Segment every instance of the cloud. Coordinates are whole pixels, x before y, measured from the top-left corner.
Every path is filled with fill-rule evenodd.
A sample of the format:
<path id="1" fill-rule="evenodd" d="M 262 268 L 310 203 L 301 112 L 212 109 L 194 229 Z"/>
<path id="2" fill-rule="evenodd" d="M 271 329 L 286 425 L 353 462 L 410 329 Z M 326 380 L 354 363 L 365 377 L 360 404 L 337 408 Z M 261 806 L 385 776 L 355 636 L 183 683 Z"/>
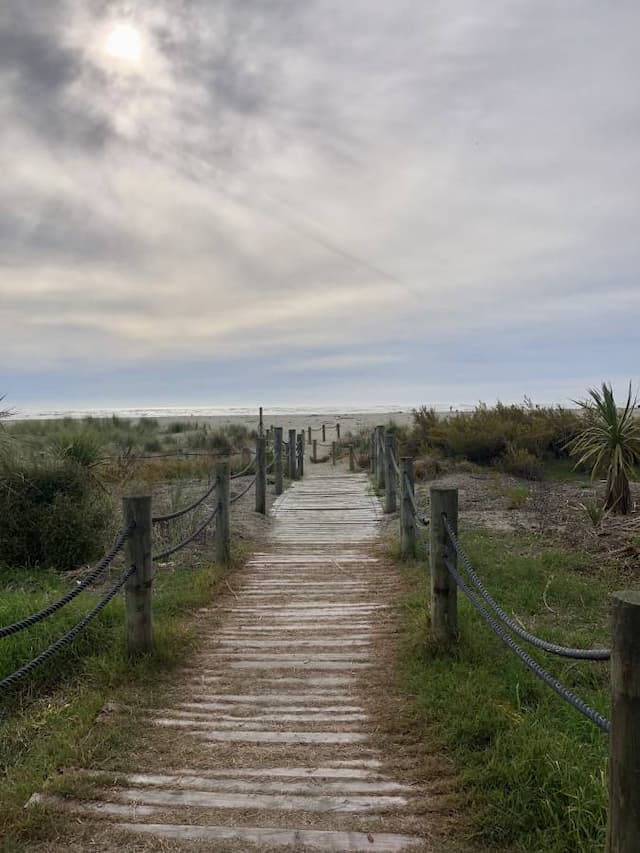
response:
<path id="1" fill-rule="evenodd" d="M 246 352 L 293 366 L 270 387 L 277 397 L 303 368 L 345 384 L 356 378 L 375 391 L 380 373 L 391 390 L 426 351 L 453 381 L 474 352 L 486 375 L 502 376 L 505 360 L 511 364 L 510 388 L 530 382 L 552 387 L 607 367 L 601 349 L 589 346 L 607 328 L 616 329 L 615 352 L 632 369 L 640 251 L 636 235 L 640 204 L 633 181 L 640 165 L 637 112 L 639 7 L 628 0 L 611 9 L 594 2 L 560 5 L 547 0 L 479 4 L 466 0 L 429 3 L 319 0 L 142 2 L 135 5 L 95 0 L 56 0 L 29 11 L 17 0 L 7 0 L 0 11 L 0 70 L 4 176 L 0 191 L 0 333 L 7 376 L 54 369 L 73 385 L 75 364 L 88 360 L 96 368 L 173 359 L 184 364 L 224 358 L 243 366 Z M 114 60 L 103 48 L 110 29 L 123 20 L 139 28 L 143 45 L 140 67 Z M 403 393 L 423 394 L 439 384 L 423 384 L 417 371 Z M 518 341 L 539 341 L 524 361 L 518 357 Z M 510 340 L 513 351 L 496 354 L 493 340 Z"/>

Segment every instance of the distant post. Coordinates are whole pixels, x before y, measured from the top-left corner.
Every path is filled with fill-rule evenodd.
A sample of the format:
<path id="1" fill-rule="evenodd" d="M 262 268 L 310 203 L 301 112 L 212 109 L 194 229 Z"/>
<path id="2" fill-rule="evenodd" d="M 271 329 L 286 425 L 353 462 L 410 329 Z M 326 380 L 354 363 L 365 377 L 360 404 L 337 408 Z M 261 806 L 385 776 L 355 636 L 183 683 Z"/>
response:
<path id="1" fill-rule="evenodd" d="M 371 475 L 375 477 L 376 471 L 376 435 L 375 430 L 370 433 L 369 440 L 369 466 Z"/>
<path id="2" fill-rule="evenodd" d="M 354 446 L 352 443 L 349 447 L 349 468 L 350 472 L 355 472 L 355 453 Z"/>
<path id="3" fill-rule="evenodd" d="M 640 591 L 623 591 L 612 594 L 611 696 L 612 700 L 611 717 L 609 777 L 609 803 L 607 853 L 636 853 L 640 833 Z"/>
<path id="4" fill-rule="evenodd" d="M 397 508 L 396 493 L 396 473 L 393 464 L 393 460 L 396 454 L 396 441 L 395 434 L 391 432 L 386 432 L 384 436 L 385 448 L 384 460 L 386 468 L 385 473 L 385 513 L 391 513 L 395 512 Z"/>
<path id="5" fill-rule="evenodd" d="M 399 464 L 400 472 L 400 548 L 401 558 L 405 560 L 414 558 L 416 553 L 415 532 L 415 521 L 410 496 L 413 491 L 413 459 L 409 457 L 402 457 Z"/>
<path id="6" fill-rule="evenodd" d="M 274 427 L 274 468 L 275 494 L 278 495 L 282 494 L 283 490 L 283 468 L 282 451 L 283 429 L 282 427 Z"/>
<path id="7" fill-rule="evenodd" d="M 332 441 L 331 447 L 331 451 L 332 465 L 334 465 L 335 467 L 336 461 L 336 442 Z"/>
<path id="8" fill-rule="evenodd" d="M 336 436 L 337 440 L 340 440 L 340 423 L 336 423 L 335 429 L 336 431 Z"/>
<path id="9" fill-rule="evenodd" d="M 312 443 L 312 454 L 313 462 L 316 463 L 317 461 L 317 440 L 313 438 Z"/>
<path id="10" fill-rule="evenodd" d="M 379 489 L 385 489 L 385 469 L 384 446 L 384 425 L 377 425 L 375 432 L 376 452 L 377 456 L 376 473 L 376 484 Z"/>
<path id="11" fill-rule="evenodd" d="M 266 514 L 266 440 L 264 436 L 259 436 L 257 440 L 256 453 L 256 461 L 257 469 L 255 493 L 256 497 L 255 509 L 257 513 Z"/>
<path id="12" fill-rule="evenodd" d="M 226 567 L 230 564 L 231 557 L 230 548 L 230 502 L 229 489 L 230 475 L 228 462 L 218 462 L 216 466 L 216 489 L 217 501 L 216 534 L 215 538 L 216 546 L 216 562 Z"/>
<path id="13" fill-rule="evenodd" d="M 443 523 L 444 514 L 457 536 L 458 524 L 458 490 L 431 486 L 430 492 L 431 506 L 430 540 L 431 596 L 431 622 L 433 638 L 437 641 L 451 646 L 457 639 L 457 584 L 447 569 L 446 560 L 457 568 L 457 555 Z"/>
<path id="14" fill-rule="evenodd" d="M 259 407 L 259 436 L 262 436 L 264 434 L 263 413 L 263 406 Z"/>
<path id="15" fill-rule="evenodd" d="M 300 432 L 297 438 L 297 452 L 298 460 L 297 472 L 299 477 L 302 478 L 304 475 L 304 432 Z"/>
<path id="16" fill-rule="evenodd" d="M 308 426 L 308 441 L 310 445 L 312 441 L 312 430 L 311 426 Z"/>
<path id="17" fill-rule="evenodd" d="M 133 523 L 135 527 L 127 542 L 127 556 L 129 563 L 135 565 L 136 570 L 127 580 L 125 585 L 127 649 L 130 655 L 135 656 L 149 652 L 153 649 L 152 600 L 153 565 L 152 558 L 152 501 L 149 495 L 123 498 L 123 512 L 125 526 Z"/>
<path id="18" fill-rule="evenodd" d="M 297 474 L 296 451 L 296 429 L 289 429 L 289 443 L 288 447 L 289 455 L 289 476 L 291 480 L 295 480 Z"/>
<path id="19" fill-rule="evenodd" d="M 326 442 L 326 427 L 324 423 L 322 425 L 322 441 L 323 443 Z"/>

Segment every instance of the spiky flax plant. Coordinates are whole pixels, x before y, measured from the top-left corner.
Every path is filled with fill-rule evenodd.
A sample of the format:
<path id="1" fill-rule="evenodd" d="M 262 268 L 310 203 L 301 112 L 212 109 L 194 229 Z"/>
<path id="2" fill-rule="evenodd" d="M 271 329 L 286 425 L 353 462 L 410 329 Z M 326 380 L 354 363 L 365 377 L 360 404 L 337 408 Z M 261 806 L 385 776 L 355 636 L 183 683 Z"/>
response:
<path id="1" fill-rule="evenodd" d="M 603 382 L 601 389 L 589 389 L 590 400 L 576 401 L 583 411 L 586 423 L 584 430 L 568 444 L 571 455 L 579 457 L 576 465 L 586 464 L 590 466 L 592 479 L 606 469 L 607 475 L 604 509 L 619 514 L 628 514 L 632 509 L 629 481 L 634 475 L 635 466 L 640 462 L 640 419 L 636 416 L 637 394 L 633 396 L 630 382 L 626 405 L 620 409 L 616 404 L 611 385 Z"/>

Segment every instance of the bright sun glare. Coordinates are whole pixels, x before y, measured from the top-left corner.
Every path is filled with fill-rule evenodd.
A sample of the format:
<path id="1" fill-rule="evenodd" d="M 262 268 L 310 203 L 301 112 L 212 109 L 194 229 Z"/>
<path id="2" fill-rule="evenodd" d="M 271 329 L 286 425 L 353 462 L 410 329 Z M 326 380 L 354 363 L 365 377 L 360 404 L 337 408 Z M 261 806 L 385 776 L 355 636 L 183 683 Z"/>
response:
<path id="1" fill-rule="evenodd" d="M 107 52 L 111 57 L 128 62 L 132 64 L 137 64 L 140 62 L 142 53 L 142 41 L 140 33 L 134 26 L 124 23 L 114 26 L 108 34 L 105 46 Z"/>

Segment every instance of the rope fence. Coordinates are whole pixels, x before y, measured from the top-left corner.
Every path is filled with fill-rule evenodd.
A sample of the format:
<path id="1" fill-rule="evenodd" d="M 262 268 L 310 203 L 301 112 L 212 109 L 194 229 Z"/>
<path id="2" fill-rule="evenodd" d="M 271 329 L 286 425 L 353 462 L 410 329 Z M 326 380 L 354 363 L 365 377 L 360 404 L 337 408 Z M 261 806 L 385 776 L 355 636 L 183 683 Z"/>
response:
<path id="1" fill-rule="evenodd" d="M 0 629 L 0 640 L 29 628 L 51 617 L 102 577 L 126 546 L 128 567 L 90 610 L 69 630 L 42 652 L 0 680 L 0 693 L 19 682 L 70 643 L 109 603 L 124 586 L 126 595 L 126 629 L 128 652 L 133 655 L 151 651 L 153 647 L 151 600 L 155 565 L 193 544 L 215 521 L 214 545 L 216 562 L 227 567 L 230 562 L 230 508 L 254 488 L 256 493 L 256 513 L 266 514 L 267 473 L 274 471 L 275 494 L 282 494 L 284 467 L 288 478 L 294 479 L 303 474 L 304 434 L 290 430 L 288 443 L 282 442 L 282 428 L 273 430 L 273 448 L 267 465 L 267 438 L 260 434 L 256 441 L 256 453 L 243 469 L 231 475 L 229 461 L 218 461 L 215 465 L 215 476 L 211 485 L 196 499 L 184 507 L 163 514 L 151 515 L 152 500 L 150 496 L 123 498 L 124 523 L 111 548 L 69 591 L 42 609 Z M 186 517 L 203 506 L 209 500 L 214 503 L 190 533 L 175 543 L 153 553 L 153 530 Z M 230 482 L 248 475 L 253 469 L 255 474 L 234 496 L 230 498 Z M 294 462 L 293 467 L 283 465 L 283 454 Z"/>
<path id="2" fill-rule="evenodd" d="M 384 509 L 388 514 L 399 510 L 400 530 L 400 552 L 403 559 L 415 558 L 420 544 L 426 547 L 429 559 L 431 592 L 430 627 L 433 642 L 452 650 L 458 642 L 458 588 L 490 631 L 537 677 L 565 702 L 609 737 L 609 778 L 608 853 L 633 853 L 640 835 L 640 743 L 637 733 L 640 720 L 640 591 L 612 593 L 612 648 L 575 648 L 546 640 L 527 630 L 505 612 L 487 589 L 458 538 L 458 490 L 432 486 L 429 495 L 430 518 L 426 518 L 415 496 L 412 457 L 398 458 L 394 434 L 379 425 L 371 435 L 369 442 L 369 470 L 379 493 L 384 493 Z M 520 646 L 515 638 L 542 652 L 573 661 L 610 662 L 611 712 L 609 719 L 578 696 Z"/>

